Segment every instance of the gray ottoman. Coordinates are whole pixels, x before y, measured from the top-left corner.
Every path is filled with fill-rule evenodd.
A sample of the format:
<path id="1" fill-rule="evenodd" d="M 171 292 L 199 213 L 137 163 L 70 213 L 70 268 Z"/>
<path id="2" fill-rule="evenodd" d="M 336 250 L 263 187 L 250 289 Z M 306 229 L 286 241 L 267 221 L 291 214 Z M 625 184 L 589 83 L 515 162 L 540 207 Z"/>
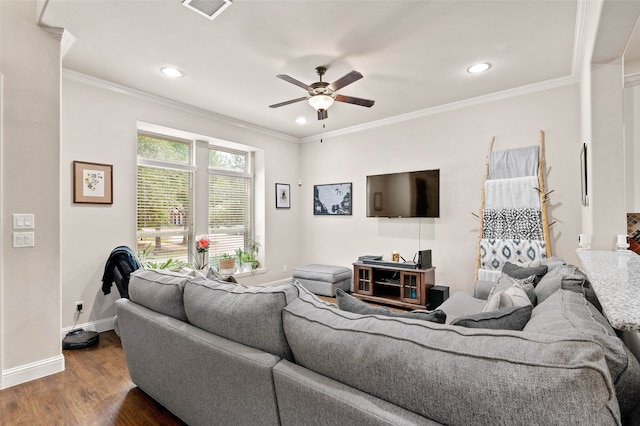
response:
<path id="1" fill-rule="evenodd" d="M 315 294 L 334 297 L 337 287 L 349 292 L 351 288 L 351 280 L 352 272 L 350 268 L 329 265 L 315 264 L 309 264 L 294 269 L 293 274 L 293 280 L 296 280 L 308 290 Z"/>

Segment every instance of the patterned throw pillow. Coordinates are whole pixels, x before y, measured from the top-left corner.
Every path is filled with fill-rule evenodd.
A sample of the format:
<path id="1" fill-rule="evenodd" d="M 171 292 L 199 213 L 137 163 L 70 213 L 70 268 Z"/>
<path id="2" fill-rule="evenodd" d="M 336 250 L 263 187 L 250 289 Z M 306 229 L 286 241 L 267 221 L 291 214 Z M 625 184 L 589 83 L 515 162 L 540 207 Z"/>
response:
<path id="1" fill-rule="evenodd" d="M 490 312 L 498 310 L 502 308 L 528 306 L 532 305 L 528 295 L 521 286 L 515 285 L 503 291 L 494 294 L 488 301 L 483 311 L 484 312 Z"/>
<path id="2" fill-rule="evenodd" d="M 541 278 L 547 273 L 548 269 L 548 265 L 541 265 L 533 267 L 526 267 L 520 266 L 510 262 L 505 262 L 502 270 L 503 274 L 505 274 L 513 278 L 522 279 L 533 276 L 534 278 L 533 282 L 534 286 L 537 285 Z"/>

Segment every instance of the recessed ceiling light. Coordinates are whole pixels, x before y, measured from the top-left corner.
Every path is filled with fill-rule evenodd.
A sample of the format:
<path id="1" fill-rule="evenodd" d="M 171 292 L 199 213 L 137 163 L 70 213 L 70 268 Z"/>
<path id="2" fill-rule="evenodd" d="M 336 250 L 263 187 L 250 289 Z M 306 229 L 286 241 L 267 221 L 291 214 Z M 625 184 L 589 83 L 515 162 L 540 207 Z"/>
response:
<path id="1" fill-rule="evenodd" d="M 299 117 L 295 120 L 297 124 L 303 125 L 301 124 L 305 124 L 309 121 L 304 117 Z"/>
<path id="2" fill-rule="evenodd" d="M 486 71 L 491 67 L 491 64 L 487 63 L 479 63 L 471 66 L 467 69 L 467 72 L 472 74 L 485 72 Z"/>
<path id="3" fill-rule="evenodd" d="M 162 69 L 161 67 L 161 72 L 165 75 L 172 78 L 179 78 L 183 76 L 183 73 L 179 70 L 175 68 L 169 67 L 163 67 Z"/>

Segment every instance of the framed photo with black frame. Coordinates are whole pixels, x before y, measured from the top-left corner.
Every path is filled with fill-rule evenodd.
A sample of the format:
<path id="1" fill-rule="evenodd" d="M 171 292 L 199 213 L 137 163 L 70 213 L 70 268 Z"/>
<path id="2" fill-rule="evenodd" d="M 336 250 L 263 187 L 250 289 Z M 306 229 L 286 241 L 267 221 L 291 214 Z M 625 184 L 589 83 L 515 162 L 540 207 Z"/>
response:
<path id="1" fill-rule="evenodd" d="M 290 184 L 276 183 L 276 209 L 289 209 L 291 205 L 290 200 Z"/>
<path id="2" fill-rule="evenodd" d="M 352 183 L 339 183 L 335 184 L 314 185 L 314 215 L 352 215 Z"/>

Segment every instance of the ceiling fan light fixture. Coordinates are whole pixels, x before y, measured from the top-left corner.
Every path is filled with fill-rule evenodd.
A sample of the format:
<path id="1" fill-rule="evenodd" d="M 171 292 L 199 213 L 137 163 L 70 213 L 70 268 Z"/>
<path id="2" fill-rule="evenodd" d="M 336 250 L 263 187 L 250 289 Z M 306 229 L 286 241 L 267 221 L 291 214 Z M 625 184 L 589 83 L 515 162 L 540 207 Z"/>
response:
<path id="1" fill-rule="evenodd" d="M 491 66 L 491 64 L 487 63 L 476 63 L 478 64 L 471 65 L 468 69 L 467 67 L 467 72 L 473 74 L 481 73 L 487 71 Z"/>
<path id="2" fill-rule="evenodd" d="M 334 99 L 330 96 L 322 94 L 318 94 L 313 96 L 308 99 L 308 103 L 315 109 L 318 111 L 325 111 L 334 103 Z"/>

